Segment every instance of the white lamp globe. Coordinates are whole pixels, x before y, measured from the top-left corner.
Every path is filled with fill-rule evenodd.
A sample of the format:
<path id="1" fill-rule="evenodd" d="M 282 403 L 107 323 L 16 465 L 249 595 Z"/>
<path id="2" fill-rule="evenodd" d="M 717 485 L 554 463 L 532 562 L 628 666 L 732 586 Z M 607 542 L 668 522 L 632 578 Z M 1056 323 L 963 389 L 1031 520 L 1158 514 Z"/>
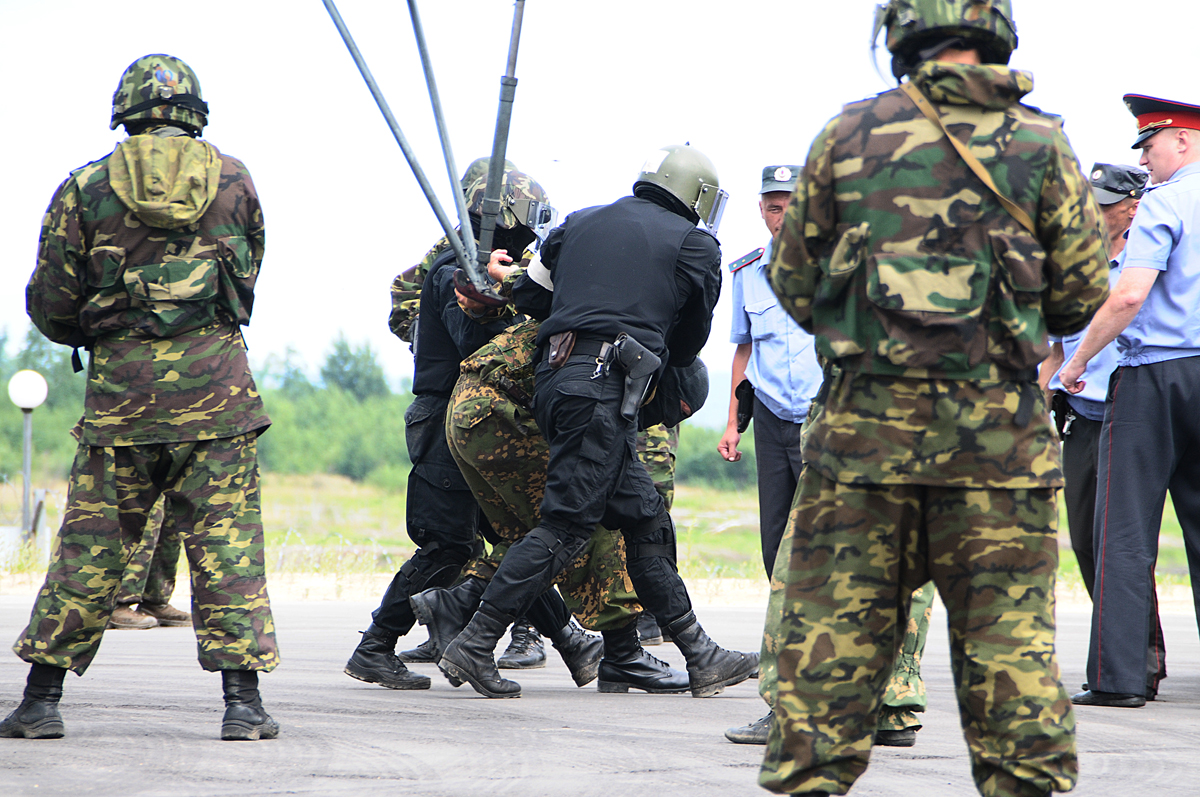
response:
<path id="1" fill-rule="evenodd" d="M 46 380 L 40 373 L 32 370 L 21 370 L 14 374 L 8 384 L 8 394 L 14 404 L 23 410 L 31 410 L 41 405 L 47 397 L 48 387 Z"/>

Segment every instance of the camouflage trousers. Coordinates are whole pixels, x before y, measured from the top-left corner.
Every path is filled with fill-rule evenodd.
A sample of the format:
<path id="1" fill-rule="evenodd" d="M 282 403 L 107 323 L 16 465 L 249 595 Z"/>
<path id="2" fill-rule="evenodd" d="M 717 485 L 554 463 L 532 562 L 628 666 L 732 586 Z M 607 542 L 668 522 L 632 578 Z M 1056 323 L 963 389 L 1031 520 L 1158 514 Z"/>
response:
<path id="1" fill-rule="evenodd" d="M 836 483 L 807 467 L 797 490 L 779 653 L 776 710 L 759 782 L 772 792 L 845 794 L 867 766 L 878 714 L 899 645 L 900 629 L 909 621 L 911 593 L 932 578 L 947 610 L 954 680 L 974 778 L 981 795 L 1022 797 L 1072 789 L 1077 777 L 1074 713 L 1060 680 L 1055 651 L 1054 585 L 1058 554 L 1053 490 L 983 490 L 905 485 L 851 485 Z"/>
<path id="2" fill-rule="evenodd" d="M 168 520 L 178 531 L 190 567 L 193 617 L 200 664 L 205 670 L 272 670 L 279 662 L 265 576 L 255 435 L 183 443 L 108 447 L 79 446 L 70 478 L 67 508 L 46 578 L 35 603 L 29 625 L 12 648 L 22 660 L 70 669 L 82 675 L 95 658 L 129 559 L 142 537 L 147 516 L 160 494 L 165 497 Z"/>
<path id="3" fill-rule="evenodd" d="M 921 727 L 922 723 L 916 715 L 924 712 L 927 706 L 926 691 L 920 672 L 920 667 L 936 592 L 932 582 L 928 582 L 912 594 L 907 626 L 883 696 L 877 723 L 877 730 L 895 731 Z M 789 571 L 790 557 L 797 519 L 797 490 L 779 548 L 785 555 L 776 557 L 772 574 L 760 661 L 759 692 L 770 708 L 776 705 L 778 679 L 777 658 L 783 643 L 782 619 L 784 614 L 786 585 L 793 576 Z M 790 612 L 797 614 L 804 612 L 804 606 L 788 606 Z"/>
<path id="4" fill-rule="evenodd" d="M 503 393 L 482 382 L 476 374 L 468 373 L 459 378 L 446 418 L 447 438 L 450 450 L 496 534 L 502 539 L 489 553 L 468 563 L 463 574 L 490 581 L 509 546 L 539 524 L 550 448 L 531 415 Z M 642 610 L 626 568 L 624 542 L 619 532 L 597 527 L 583 551 L 556 580 L 569 609 L 586 629 L 597 631 L 625 628 Z"/>
<path id="5" fill-rule="evenodd" d="M 670 510 L 673 504 L 675 462 L 679 439 L 678 427 L 667 427 L 663 425 L 656 425 L 638 433 L 636 450 L 639 459 L 645 466 L 658 492 L 664 501 L 666 509 Z"/>
<path id="6" fill-rule="evenodd" d="M 155 504 L 145 525 L 143 535 L 132 554 L 121 581 L 116 600 L 116 605 L 127 606 L 142 604 L 157 606 L 167 605 L 173 595 L 181 547 L 180 537 L 174 525 L 174 516 L 167 523 L 164 511 L 164 500 L 161 496 Z"/>

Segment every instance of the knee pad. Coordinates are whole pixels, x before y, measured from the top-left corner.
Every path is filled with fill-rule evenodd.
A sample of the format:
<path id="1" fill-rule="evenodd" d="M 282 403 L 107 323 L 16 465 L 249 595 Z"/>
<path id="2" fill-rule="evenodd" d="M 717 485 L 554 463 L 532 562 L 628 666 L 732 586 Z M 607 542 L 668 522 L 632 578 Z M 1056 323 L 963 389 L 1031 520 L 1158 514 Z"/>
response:
<path id="1" fill-rule="evenodd" d="M 428 588 L 450 586 L 457 578 L 462 568 L 472 557 L 474 546 L 444 545 L 437 542 L 423 547 L 400 568 L 400 574 L 408 581 L 408 594 L 415 594 Z"/>
<path id="2" fill-rule="evenodd" d="M 657 516 L 636 526 L 626 533 L 627 553 L 630 560 L 652 557 L 666 558 L 673 569 L 677 569 L 677 552 L 675 526 L 669 514 L 664 508 Z"/>
<path id="3" fill-rule="evenodd" d="M 546 547 L 555 563 L 553 578 L 557 576 L 572 561 L 580 555 L 591 538 L 587 536 L 580 537 L 566 533 L 557 533 L 540 526 L 529 532 L 526 538 Z"/>

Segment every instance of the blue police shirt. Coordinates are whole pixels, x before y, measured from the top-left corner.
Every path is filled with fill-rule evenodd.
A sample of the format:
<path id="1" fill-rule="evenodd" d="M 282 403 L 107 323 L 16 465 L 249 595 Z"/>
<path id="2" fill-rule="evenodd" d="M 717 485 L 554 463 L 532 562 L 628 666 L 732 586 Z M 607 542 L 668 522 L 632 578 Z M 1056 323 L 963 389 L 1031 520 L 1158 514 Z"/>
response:
<path id="1" fill-rule="evenodd" d="M 1120 355 L 1115 339 L 1090 360 L 1081 378 L 1086 383 L 1082 393 L 1068 396 L 1068 404 L 1080 415 L 1092 421 L 1103 421 L 1105 404 L 1110 376 L 1117 367 Z M 1081 331 L 1069 336 L 1053 339 L 1062 344 L 1064 356 L 1064 363 L 1069 362 L 1087 333 L 1087 327 Z M 1110 265 L 1110 288 L 1116 284 L 1125 255 L 1124 249 Z M 1048 383 L 1050 390 L 1065 390 L 1059 377 L 1061 366 Z"/>
<path id="2" fill-rule="evenodd" d="M 767 243 L 763 258 L 732 273 L 733 317 L 730 341 L 736 344 L 752 343 L 752 350 L 745 374 L 755 388 L 756 397 L 778 418 L 794 423 L 802 423 L 806 418 L 811 401 L 818 391 L 822 381 L 822 371 L 818 364 L 813 336 L 801 329 L 780 305 L 768 282 L 766 268 L 771 259 L 771 244 Z"/>
<path id="3" fill-rule="evenodd" d="M 1136 317 L 1117 338 L 1121 354 L 1120 366 L 1135 366 L 1200 355 L 1200 230 L 1195 229 L 1200 222 L 1200 162 L 1180 168 L 1170 180 L 1148 188 L 1142 199 L 1130 229 L 1123 268 L 1149 268 L 1161 271 Z"/>

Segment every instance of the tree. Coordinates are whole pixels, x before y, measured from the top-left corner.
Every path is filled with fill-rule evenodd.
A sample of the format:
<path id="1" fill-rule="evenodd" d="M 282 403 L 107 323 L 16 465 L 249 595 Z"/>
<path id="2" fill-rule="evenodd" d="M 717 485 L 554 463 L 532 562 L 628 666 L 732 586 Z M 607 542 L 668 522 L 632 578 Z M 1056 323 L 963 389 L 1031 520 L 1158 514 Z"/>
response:
<path id="1" fill-rule="evenodd" d="M 311 395 L 316 389 L 305 372 L 305 367 L 300 355 L 293 347 L 288 346 L 282 356 L 275 354 L 269 355 L 260 372 L 259 381 L 265 388 L 278 391 L 289 398 L 295 399 Z"/>
<path id="2" fill-rule="evenodd" d="M 391 395 L 383 371 L 370 344 L 366 343 L 354 350 L 341 332 L 333 343 L 333 349 L 327 357 L 321 371 L 321 377 L 327 387 L 336 387 L 352 395 L 360 402 L 370 397 Z"/>

